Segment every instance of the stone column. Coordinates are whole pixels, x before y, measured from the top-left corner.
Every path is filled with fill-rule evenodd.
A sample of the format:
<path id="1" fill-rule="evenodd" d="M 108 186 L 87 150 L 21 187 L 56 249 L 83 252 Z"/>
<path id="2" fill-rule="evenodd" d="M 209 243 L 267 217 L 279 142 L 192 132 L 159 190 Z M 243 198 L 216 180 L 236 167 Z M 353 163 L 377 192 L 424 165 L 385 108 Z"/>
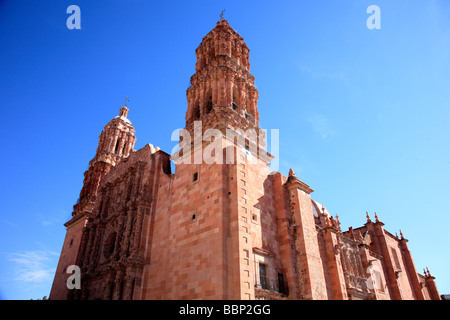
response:
<path id="1" fill-rule="evenodd" d="M 386 271 L 387 277 L 391 291 L 392 297 L 395 300 L 402 300 L 402 297 L 397 279 L 397 275 L 395 273 L 393 261 L 392 261 L 383 226 L 385 225 L 381 222 L 372 223 L 369 219 L 366 225 L 367 229 L 371 230 L 375 236 L 375 240 L 381 254 L 383 258 L 384 266 Z"/>
<path id="2" fill-rule="evenodd" d="M 122 277 L 123 273 L 121 270 L 118 270 L 114 281 L 114 288 L 112 300 L 121 300 L 122 298 L 123 285 L 123 281 Z"/>
<path id="3" fill-rule="evenodd" d="M 96 229 L 95 226 L 91 226 L 88 231 L 88 239 L 86 247 L 86 250 L 84 251 L 84 255 L 82 258 L 82 265 L 86 268 L 90 261 L 90 257 Z"/>
<path id="4" fill-rule="evenodd" d="M 131 134 L 126 134 L 126 140 L 122 155 L 125 157 L 128 157 L 130 153 L 132 139 L 130 135 Z"/>
<path id="5" fill-rule="evenodd" d="M 84 255 L 86 251 L 90 232 L 90 228 L 88 228 L 84 227 L 83 229 L 82 236 L 80 244 L 80 249 L 79 254 L 77 258 L 77 263 L 80 268 L 82 267 Z"/>
<path id="6" fill-rule="evenodd" d="M 113 273 L 110 269 L 106 277 L 105 278 L 105 282 L 107 285 L 105 286 L 106 290 L 104 290 L 102 299 L 105 300 L 111 300 L 112 298 L 112 292 L 114 289 L 114 284 L 115 278 Z"/>
<path id="7" fill-rule="evenodd" d="M 131 243 L 132 247 L 130 248 L 130 252 L 133 253 L 137 254 L 138 252 L 140 241 L 140 237 L 142 229 L 143 216 L 143 212 L 139 207 L 137 210 L 136 224 L 134 229 L 133 238 Z"/>
<path id="8" fill-rule="evenodd" d="M 435 277 L 431 276 L 430 272 L 429 271 L 427 267 L 427 272 L 425 275 L 425 284 L 428 290 L 431 300 L 441 300 L 435 281 Z"/>
<path id="9" fill-rule="evenodd" d="M 124 148 L 125 142 L 126 144 L 127 137 L 126 133 L 123 133 L 121 137 L 119 143 L 117 151 L 116 149 L 117 154 L 116 152 L 117 155 L 122 156 L 123 154 Z"/>
<path id="10" fill-rule="evenodd" d="M 358 245 L 359 247 L 359 253 L 361 258 L 362 266 L 364 270 L 364 274 L 367 279 L 371 282 L 368 288 L 371 294 L 371 298 L 376 299 L 374 300 L 379 300 L 379 296 L 378 296 L 376 279 L 373 278 L 373 275 L 370 268 L 372 264 L 370 257 L 369 247 L 366 243 L 362 242 Z"/>
<path id="11" fill-rule="evenodd" d="M 339 230 L 338 230 L 329 224 L 322 230 L 325 248 L 326 257 L 327 257 L 328 270 L 331 281 L 331 287 L 333 294 L 333 300 L 347 300 L 348 296 L 346 286 L 345 278 L 342 266 L 342 261 L 340 253 L 342 245 L 339 239 Z"/>
<path id="12" fill-rule="evenodd" d="M 135 210 L 128 210 L 126 224 L 125 230 L 123 234 L 124 235 L 122 248 L 121 249 L 122 254 L 126 254 L 128 250 L 130 243 L 130 239 L 132 223 L 134 217 L 133 216 L 133 212 L 134 214 Z"/>
<path id="13" fill-rule="evenodd" d="M 133 298 L 133 284 L 135 277 L 135 267 L 127 267 L 126 274 L 124 282 L 123 295 L 123 300 L 132 300 Z"/>
<path id="14" fill-rule="evenodd" d="M 323 266 L 319 251 L 318 239 L 310 194 L 313 190 L 309 188 L 306 184 L 300 181 L 291 170 L 286 186 L 288 190 L 292 216 L 292 220 L 296 231 L 294 232 L 296 253 L 297 257 L 297 269 L 300 285 L 300 298 L 306 300 L 324 300 L 328 298 L 327 295 Z"/>
<path id="15" fill-rule="evenodd" d="M 100 253 L 100 242 L 103 231 L 103 229 L 101 226 L 100 228 L 96 228 L 96 230 L 93 245 L 90 253 L 89 260 L 89 265 L 93 265 L 97 258 Z"/>
<path id="16" fill-rule="evenodd" d="M 400 246 L 402 255 L 404 259 L 407 273 L 408 273 L 410 282 L 414 293 L 417 300 L 424 300 L 424 296 L 422 292 L 418 276 L 412 256 L 407 244 L 408 240 L 404 238 L 402 233 L 399 242 Z"/>
<path id="17" fill-rule="evenodd" d="M 275 209 L 278 235 L 281 261 L 286 273 L 286 278 L 289 290 L 289 299 L 296 300 L 300 299 L 300 291 L 298 275 L 296 268 L 296 253 L 293 245 L 294 237 L 293 231 L 291 225 L 291 221 L 288 216 L 289 212 L 289 204 L 286 198 L 285 190 L 281 174 L 277 172 L 273 177 L 273 181 L 275 201 Z"/>

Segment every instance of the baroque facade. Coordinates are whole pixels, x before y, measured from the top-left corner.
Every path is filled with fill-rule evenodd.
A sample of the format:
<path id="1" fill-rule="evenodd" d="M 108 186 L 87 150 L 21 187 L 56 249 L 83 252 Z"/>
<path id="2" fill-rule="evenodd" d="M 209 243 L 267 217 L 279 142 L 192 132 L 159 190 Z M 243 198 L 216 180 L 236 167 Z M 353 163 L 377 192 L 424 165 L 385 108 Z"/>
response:
<path id="1" fill-rule="evenodd" d="M 187 90 L 186 134 L 180 134 L 180 151 L 170 155 L 149 144 L 135 151 L 135 130 L 129 119 L 127 106 L 120 107 L 120 114 L 109 122 L 101 133 L 95 157 L 90 161 L 78 202 L 74 207 L 71 219 L 65 224 L 67 231 L 49 299 L 307 299 L 320 300 L 377 299 L 440 299 L 434 279 L 428 271 L 418 274 L 405 237 L 388 232 L 375 213 L 373 222 L 367 213 L 367 222 L 361 227 L 342 231 L 338 216 L 333 217 L 323 205 L 311 198 L 313 190 L 296 176 L 292 168 L 287 176 L 268 168 L 273 156 L 265 151 L 265 137 L 259 126 L 258 91 L 254 85 L 255 78 L 250 74 L 249 51 L 242 37 L 231 28 L 226 20 L 221 19 L 215 28 L 205 36 L 196 51 L 197 61 L 190 86 Z M 81 273 L 81 289 L 68 289 L 66 281 L 70 275 L 67 270 L 70 265 L 79 266 Z M 176 172 L 171 173 L 171 159 L 175 162 Z M 216 161 L 201 158 L 206 154 Z"/>

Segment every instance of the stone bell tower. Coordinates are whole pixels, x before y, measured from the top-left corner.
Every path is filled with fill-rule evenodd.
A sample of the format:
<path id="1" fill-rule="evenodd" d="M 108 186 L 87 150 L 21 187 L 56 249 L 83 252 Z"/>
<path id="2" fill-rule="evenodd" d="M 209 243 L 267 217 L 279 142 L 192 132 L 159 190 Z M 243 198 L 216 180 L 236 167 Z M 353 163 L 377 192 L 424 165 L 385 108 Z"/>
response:
<path id="1" fill-rule="evenodd" d="M 265 133 L 259 127 L 258 92 L 254 84 L 255 78 L 250 74 L 249 50 L 243 39 L 222 17 L 217 24 L 202 40 L 196 51 L 197 62 L 187 94 L 186 128 L 180 131 L 180 149 L 171 155 L 149 144 L 135 151 L 135 130 L 128 118 L 126 103 L 100 134 L 97 151 L 86 172 L 78 203 L 74 207 L 71 220 L 66 223 L 67 231 L 50 295 L 50 299 L 175 300 L 208 299 L 299 299 L 303 300 L 352 299 L 440 299 L 433 275 L 427 270 L 423 276 L 417 273 L 406 239 L 386 231 L 376 215 L 373 223 L 367 213 L 367 224 L 343 233 L 337 214 L 335 220 L 326 208 L 311 197 L 313 190 L 290 170 L 288 177 L 268 167 L 274 156 L 265 151 Z M 82 288 L 69 291 L 65 282 L 69 276 L 66 271 L 71 264 L 79 267 Z M 171 160 L 175 161 L 175 173 L 171 169 Z"/>
<path id="2" fill-rule="evenodd" d="M 254 299 L 255 276 L 254 271 L 259 266 L 255 264 L 268 259 L 268 240 L 253 236 L 253 229 L 260 227 L 262 217 L 274 209 L 272 200 L 265 196 L 263 187 L 269 173 L 269 163 L 273 156 L 263 152 L 264 138 L 259 127 L 259 115 L 257 107 L 258 92 L 254 84 L 255 78 L 250 73 L 249 50 L 242 37 L 230 27 L 226 20 L 222 19 L 202 40 L 196 51 L 197 62 L 195 68 L 196 73 L 191 77 L 191 85 L 187 90 L 186 130 L 189 134 L 190 143 L 180 133 L 180 152 L 171 156 L 176 166 L 172 189 L 172 197 L 167 216 L 171 217 L 166 230 L 176 230 L 176 233 L 168 235 L 170 242 L 170 251 L 164 255 L 164 264 L 170 272 L 165 281 L 151 283 L 149 299 Z M 151 272 L 158 272 L 162 267 L 154 263 L 150 267 Z M 267 272 L 272 277 L 278 276 L 271 264 Z M 152 255 L 160 248 L 152 248 Z M 208 156 L 215 157 L 213 161 L 209 161 Z M 183 147 L 190 144 L 189 149 Z M 256 250 L 258 258 L 254 258 Z"/>
<path id="3" fill-rule="evenodd" d="M 104 128 L 99 137 L 99 141 L 95 157 L 89 163 L 89 168 L 84 174 L 83 186 L 77 202 L 73 207 L 72 218 L 64 224 L 67 228 L 62 250 L 55 277 L 50 296 L 50 299 L 65 299 L 67 295 L 67 291 L 65 279 L 70 275 L 65 272 L 69 265 L 75 265 L 81 241 L 82 231 L 94 208 L 98 190 L 101 182 L 107 173 L 123 159 L 128 157 L 134 150 L 133 148 L 136 140 L 134 128 L 127 116 L 129 111 L 126 104 L 120 108 L 119 115 L 112 119 Z"/>
<path id="4" fill-rule="evenodd" d="M 255 77 L 250 74 L 249 50 L 242 37 L 230 27 L 226 20 L 221 19 L 215 28 L 206 35 L 196 50 L 197 62 L 195 68 L 196 72 L 191 78 L 191 85 L 187 90 L 187 96 L 188 108 L 186 114 L 186 129 L 190 129 L 194 121 L 202 120 L 204 129 L 213 128 L 221 129 L 226 128 L 242 129 L 257 128 L 259 123 L 259 116 L 257 108 L 258 92 L 254 84 Z"/>
<path id="5" fill-rule="evenodd" d="M 231 28 L 227 20 L 222 18 L 217 23 L 216 27 L 209 32 L 202 40 L 196 51 L 197 62 L 195 68 L 196 73 L 190 78 L 191 85 L 186 91 L 188 108 L 185 117 L 186 123 L 185 131 L 189 132 L 191 147 L 200 145 L 199 139 L 212 141 L 216 136 L 212 138 L 207 133 L 209 129 L 219 130 L 223 135 L 227 135 L 237 141 L 235 146 L 239 151 L 245 148 L 255 153 L 265 154 L 263 150 L 266 145 L 265 139 L 267 133 L 259 128 L 259 114 L 257 106 L 258 98 L 258 91 L 254 84 L 255 78 L 250 72 L 249 49 L 241 36 Z M 184 136 L 180 136 L 180 148 L 187 143 Z M 176 161 L 177 156 L 182 156 L 183 151 L 173 157 Z M 203 142 L 202 149 L 206 146 Z M 197 151 L 196 159 L 199 159 Z"/>
<path id="6" fill-rule="evenodd" d="M 94 203 L 100 183 L 105 175 L 117 164 L 124 158 L 128 157 L 132 151 L 136 140 L 134 127 L 128 118 L 129 109 L 127 109 L 126 104 L 120 108 L 119 115 L 112 119 L 104 128 L 99 137 L 99 141 L 95 157 L 90 161 L 88 170 L 86 171 L 82 189 L 80 193 L 79 201 L 74 207 L 73 216 L 83 211 L 92 212 L 92 207 Z"/>

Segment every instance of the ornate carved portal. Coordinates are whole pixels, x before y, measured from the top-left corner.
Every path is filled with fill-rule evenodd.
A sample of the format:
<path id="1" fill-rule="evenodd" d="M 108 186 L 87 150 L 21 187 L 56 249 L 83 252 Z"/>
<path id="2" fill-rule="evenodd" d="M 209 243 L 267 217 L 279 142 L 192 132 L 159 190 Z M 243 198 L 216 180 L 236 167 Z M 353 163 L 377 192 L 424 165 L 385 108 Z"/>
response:
<path id="1" fill-rule="evenodd" d="M 340 252 L 343 270 L 349 299 L 354 300 L 365 300 L 370 299 L 371 295 L 367 285 L 367 278 L 361 259 L 359 251 L 358 242 L 342 235 L 340 235 L 339 240 L 341 245 L 339 253 Z"/>
<path id="2" fill-rule="evenodd" d="M 141 243 L 142 229 L 144 216 L 149 213 L 149 201 L 139 201 L 143 196 L 149 198 L 149 188 L 144 183 L 143 177 L 145 166 L 140 162 L 135 167 L 130 167 L 124 174 L 119 176 L 113 183 L 106 183 L 101 187 L 93 215 L 84 228 L 78 264 L 81 268 L 83 283 L 81 291 L 76 294 L 69 292 L 69 299 L 112 299 L 116 300 L 133 299 L 136 288 L 140 287 L 145 260 Z"/>

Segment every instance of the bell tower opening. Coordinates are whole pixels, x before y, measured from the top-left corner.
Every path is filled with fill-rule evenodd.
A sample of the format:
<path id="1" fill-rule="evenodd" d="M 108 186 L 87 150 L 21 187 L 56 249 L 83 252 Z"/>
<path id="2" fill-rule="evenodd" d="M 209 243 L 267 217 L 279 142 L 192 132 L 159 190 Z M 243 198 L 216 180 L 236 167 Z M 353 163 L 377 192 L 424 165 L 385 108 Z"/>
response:
<path id="1" fill-rule="evenodd" d="M 210 95 L 207 100 L 206 103 L 206 112 L 207 114 L 211 112 L 213 108 L 212 97 L 212 95 Z"/>
<path id="2" fill-rule="evenodd" d="M 254 85 L 255 77 L 250 73 L 249 54 L 249 49 L 241 36 L 230 27 L 227 20 L 223 19 L 218 21 L 216 27 L 205 36 L 196 50 L 197 61 L 196 66 L 196 72 L 190 79 L 191 86 L 186 91 L 188 106 L 186 117 L 186 129 L 192 133 L 193 126 L 195 121 L 202 121 L 202 128 L 203 132 L 209 129 L 217 129 L 225 134 L 226 129 L 238 130 L 259 129 L 259 118 L 257 112 L 258 91 Z M 213 109 L 217 111 L 212 113 Z"/>
<path id="3" fill-rule="evenodd" d="M 194 120 L 199 120 L 200 118 L 200 107 L 197 105 L 194 109 Z"/>

